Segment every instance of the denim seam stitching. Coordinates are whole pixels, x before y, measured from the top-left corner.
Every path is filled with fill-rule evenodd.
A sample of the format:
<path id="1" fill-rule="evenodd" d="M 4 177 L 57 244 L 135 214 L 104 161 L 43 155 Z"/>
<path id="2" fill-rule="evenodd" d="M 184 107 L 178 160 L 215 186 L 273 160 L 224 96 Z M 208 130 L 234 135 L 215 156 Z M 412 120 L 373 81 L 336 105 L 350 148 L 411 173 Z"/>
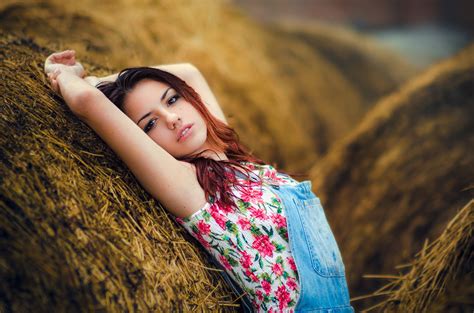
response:
<path id="1" fill-rule="evenodd" d="M 322 266 L 318 267 L 317 260 L 317 255 L 315 251 L 315 248 L 309 237 L 308 231 L 308 227 L 305 221 L 305 220 L 300 214 L 299 210 L 297 210 L 301 220 L 303 227 L 303 233 L 304 235 L 309 248 L 310 256 L 311 261 L 313 269 L 320 275 L 324 277 L 330 278 L 331 277 L 342 277 L 346 274 L 344 273 L 336 272 L 332 273 L 328 268 L 327 273 L 324 272 Z M 303 207 L 306 203 L 304 201 L 298 200 Z M 317 201 L 317 197 L 313 200 Z"/>
<path id="2" fill-rule="evenodd" d="M 295 246 L 290 244 L 293 242 L 294 244 L 294 237 L 292 240 L 290 235 L 291 233 L 291 222 L 289 222 L 290 218 L 289 220 L 287 216 L 287 225 L 288 231 L 289 237 L 288 235 L 290 247 L 292 252 L 292 255 L 295 261 L 295 266 L 296 264 L 298 274 L 299 286 L 300 289 L 298 298 L 295 304 L 295 310 L 299 305 L 305 294 L 305 290 L 303 287 L 303 276 L 305 275 L 301 275 L 301 273 L 298 268 L 298 262 L 296 262 L 297 257 L 294 251 Z M 296 204 L 294 198 L 293 200 L 294 204 Z M 289 206 L 292 203 L 288 203 Z M 283 205 L 287 205 L 286 203 Z M 288 208 L 287 211 L 288 213 Z"/>

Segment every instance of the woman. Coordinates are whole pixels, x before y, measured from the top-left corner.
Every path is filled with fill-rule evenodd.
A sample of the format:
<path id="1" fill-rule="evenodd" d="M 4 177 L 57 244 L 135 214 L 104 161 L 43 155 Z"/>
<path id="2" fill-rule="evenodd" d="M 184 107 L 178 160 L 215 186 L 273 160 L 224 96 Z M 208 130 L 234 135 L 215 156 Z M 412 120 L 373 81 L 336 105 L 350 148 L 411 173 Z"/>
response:
<path id="1" fill-rule="evenodd" d="M 344 265 L 336 242 L 327 221 L 319 199 L 312 193 L 310 181 L 299 182 L 251 155 L 239 142 L 237 134 L 227 123 L 217 101 L 204 78 L 196 68 L 189 64 L 162 65 L 154 68 L 142 67 L 125 69 L 118 74 L 102 78 L 84 77 L 84 69 L 75 59 L 75 51 L 69 50 L 50 55 L 44 64 L 53 90 L 60 93 L 73 113 L 90 126 L 116 153 L 127 165 L 143 187 L 169 211 L 178 223 L 193 235 L 226 273 L 224 277 L 234 290 L 245 292 L 244 305 L 249 310 L 276 312 L 354 312 L 350 305 Z"/>

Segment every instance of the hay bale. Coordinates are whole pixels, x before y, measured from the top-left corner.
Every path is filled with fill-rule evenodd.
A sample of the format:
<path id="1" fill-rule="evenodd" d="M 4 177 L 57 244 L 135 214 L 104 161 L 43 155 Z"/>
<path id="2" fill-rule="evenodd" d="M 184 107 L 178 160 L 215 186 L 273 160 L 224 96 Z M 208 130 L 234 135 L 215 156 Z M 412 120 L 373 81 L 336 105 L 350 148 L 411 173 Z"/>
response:
<path id="1" fill-rule="evenodd" d="M 372 294 L 372 296 L 384 295 L 386 299 L 370 309 L 377 309 L 384 312 L 431 312 L 435 313 L 450 312 L 472 312 L 474 308 L 474 272 L 473 268 L 474 256 L 474 241 L 473 237 L 474 225 L 474 199 L 467 203 L 448 224 L 443 232 L 437 239 L 430 243 L 426 241 L 421 251 L 416 254 L 416 258 L 412 261 L 406 273 L 393 278 L 391 282 Z"/>
<path id="2" fill-rule="evenodd" d="M 257 24 L 227 2 L 223 1 L 207 0 L 193 2 L 165 0 L 157 2 L 140 2 L 125 0 L 118 5 L 114 2 L 85 0 L 68 3 L 58 0 L 42 1 L 25 0 L 20 3 L 13 1 L 7 1 L 0 5 L 0 16 L 2 27 L 6 32 L 34 37 L 37 42 L 52 49 L 75 48 L 79 56 L 116 71 L 127 66 L 183 62 L 191 62 L 201 70 L 216 94 L 232 126 L 236 128 L 242 139 L 258 156 L 290 171 L 307 171 L 331 145 L 333 141 L 350 131 L 371 105 L 367 104 L 356 82 L 347 79 L 345 67 L 334 65 L 331 59 L 304 41 L 275 31 Z M 372 71 L 380 83 L 396 69 L 384 67 L 378 72 L 373 67 L 367 70 Z M 351 50 L 350 46 L 340 46 L 341 50 Z"/>
<path id="3" fill-rule="evenodd" d="M 418 70 L 399 55 L 381 45 L 373 38 L 345 27 L 315 22 L 299 24 L 287 22 L 275 25 L 275 30 L 282 34 L 286 34 L 299 39 L 306 43 L 337 68 L 341 72 L 345 74 L 347 80 L 351 82 L 360 93 L 366 107 L 360 111 L 364 112 L 372 107 L 374 101 L 393 91 L 409 78 L 417 74 Z"/>
<path id="4" fill-rule="evenodd" d="M 400 90 L 381 100 L 368 114 L 353 132 L 331 150 L 326 157 L 313 168 L 311 175 L 315 192 L 321 198 L 343 254 L 352 296 L 366 294 L 380 286 L 380 282 L 361 278 L 363 274 L 390 273 L 395 266 L 411 259 L 416 252 L 420 250 L 425 239 L 439 236 L 445 223 L 453 217 L 455 208 L 473 198 L 474 156 L 471 149 L 474 145 L 474 107 L 473 103 L 474 77 L 474 46 L 471 46 L 455 57 L 433 67 L 404 86 Z"/>
<path id="5" fill-rule="evenodd" d="M 50 90 L 42 69 L 44 58 L 51 52 L 38 46 L 31 41 L 0 33 L 0 72 L 3 78 L 0 96 L 0 214 L 0 312 L 75 312 L 108 311 L 114 312 L 191 310 L 204 311 L 210 310 L 229 311 L 240 306 L 233 302 L 237 297 L 229 288 L 184 229 L 176 225 L 164 209 L 146 193 L 125 166 L 93 131 L 73 115 L 59 97 Z"/>
<path id="6" fill-rule="evenodd" d="M 270 29 L 279 41 L 271 46 L 270 55 L 277 60 L 287 84 L 295 83 L 300 87 L 295 91 L 301 99 L 307 98 L 315 102 L 304 106 L 305 113 L 310 119 L 319 118 L 311 124 L 319 127 L 314 129 L 312 133 L 315 138 L 323 138 L 327 141 L 321 145 L 320 153 L 324 154 L 331 144 L 351 131 L 380 97 L 387 95 L 417 73 L 416 69 L 396 54 L 382 46 L 372 38 L 344 27 L 315 22 L 307 23 L 288 22 L 269 24 Z M 317 60 L 318 62 L 308 63 L 308 60 Z M 299 67 L 300 71 L 295 73 L 294 69 Z M 309 57 L 305 54 L 314 56 Z"/>

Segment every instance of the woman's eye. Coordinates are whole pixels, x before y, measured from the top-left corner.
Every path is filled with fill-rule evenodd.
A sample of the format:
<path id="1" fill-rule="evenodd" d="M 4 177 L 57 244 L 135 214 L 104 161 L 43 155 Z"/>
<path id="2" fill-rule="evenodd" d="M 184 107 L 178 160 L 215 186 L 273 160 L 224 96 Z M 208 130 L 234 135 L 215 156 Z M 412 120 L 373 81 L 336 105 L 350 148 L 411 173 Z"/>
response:
<path id="1" fill-rule="evenodd" d="M 153 118 L 155 119 L 151 119 L 147 124 L 144 129 L 145 133 L 146 133 L 153 128 L 156 123 L 157 118 Z"/>
<path id="2" fill-rule="evenodd" d="M 168 103 L 170 105 L 175 103 L 180 97 L 181 96 L 177 94 L 173 96 L 174 97 L 169 98 Z"/>

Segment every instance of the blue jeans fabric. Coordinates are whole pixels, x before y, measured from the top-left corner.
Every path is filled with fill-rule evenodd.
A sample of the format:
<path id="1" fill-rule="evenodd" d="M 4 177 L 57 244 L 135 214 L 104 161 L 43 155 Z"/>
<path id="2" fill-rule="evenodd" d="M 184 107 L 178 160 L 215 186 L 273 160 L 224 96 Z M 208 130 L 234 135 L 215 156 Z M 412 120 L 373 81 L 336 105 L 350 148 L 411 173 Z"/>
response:
<path id="1" fill-rule="evenodd" d="M 307 180 L 293 186 L 289 185 L 272 186 L 273 190 L 283 203 L 287 220 L 289 243 L 297 268 L 300 286 L 300 295 L 294 312 L 331 313 L 354 313 L 354 308 L 350 305 L 349 294 L 342 257 L 335 239 L 327 220 L 319 198 L 315 196 L 311 189 L 311 182 Z M 243 294 L 242 290 L 224 270 L 221 274 L 236 294 Z M 241 297 L 241 305 L 243 312 L 253 312 L 252 305 L 247 297 Z M 217 261 L 213 260 L 214 265 L 222 268 Z"/>
<path id="2" fill-rule="evenodd" d="M 287 217 L 289 244 L 297 267 L 300 285 L 300 295 L 294 312 L 335 313 L 353 313 L 354 309 L 350 304 L 348 288 L 345 273 L 345 267 L 336 241 L 327 220 L 319 198 L 315 196 L 311 189 L 311 182 L 307 180 L 293 186 L 289 185 L 276 186 L 272 187 L 283 203 Z"/>

